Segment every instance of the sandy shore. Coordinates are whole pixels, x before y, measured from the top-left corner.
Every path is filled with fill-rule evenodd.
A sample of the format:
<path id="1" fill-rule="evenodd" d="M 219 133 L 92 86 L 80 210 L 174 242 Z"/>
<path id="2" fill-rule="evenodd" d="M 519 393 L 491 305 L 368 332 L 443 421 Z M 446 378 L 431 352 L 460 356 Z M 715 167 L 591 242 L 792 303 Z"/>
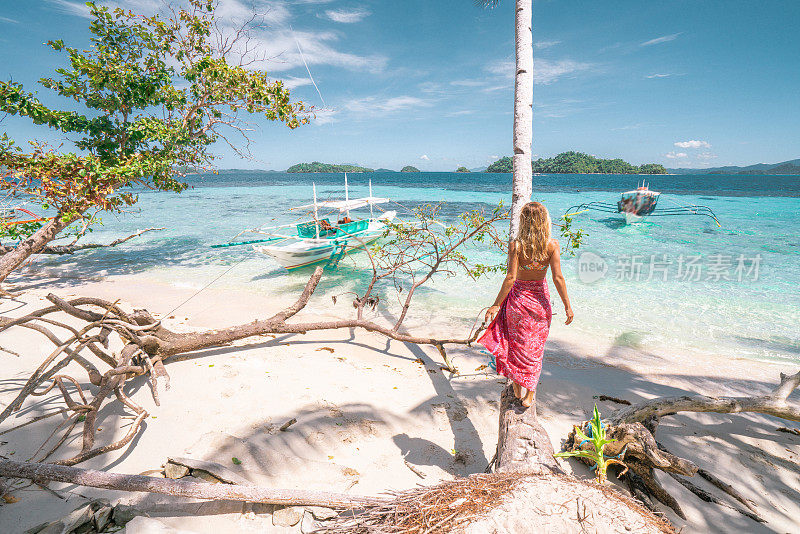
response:
<path id="1" fill-rule="evenodd" d="M 129 394 L 150 412 L 145 429 L 128 448 L 87 461 L 82 466 L 124 473 L 153 473 L 171 456 L 215 460 L 256 483 L 277 487 L 325 489 L 362 494 L 375 494 L 483 471 L 493 454 L 496 441 L 498 401 L 502 381 L 482 368 L 488 357 L 476 348 L 452 350 L 460 377 L 441 372 L 437 350 L 400 343 L 366 332 L 332 331 L 277 337 L 269 336 L 202 352 L 168 366 L 172 388 L 161 392 L 161 407 L 154 405 L 147 382 L 132 381 Z M 557 450 L 574 423 L 586 419 L 599 393 L 635 401 L 657 396 L 690 393 L 742 395 L 767 392 L 776 382 L 780 372 L 797 372 L 791 366 L 737 359 L 734 354 L 711 357 L 671 353 L 668 346 L 658 353 L 640 351 L 632 339 L 585 339 L 567 327 L 554 323 L 538 395 L 540 416 Z M 670 512 L 666 515 L 685 532 L 798 532 L 800 512 L 800 437 L 774 431 L 787 423 L 759 415 L 695 414 L 665 418 L 658 437 L 671 451 L 706 467 L 753 500 L 767 525 L 760 525 L 730 509 L 702 502 L 667 476 L 659 478 L 680 499 L 688 518 L 685 522 Z M 272 527 L 271 515 L 247 505 L 227 503 L 198 503 L 55 484 L 58 495 L 33 487 L 16 492 L 18 503 L 0 506 L 0 532 L 21 532 L 39 523 L 61 517 L 89 498 L 124 499 L 178 532 L 298 532 L 297 528 Z M 61 279 L 32 284 L 19 300 L 1 300 L 2 315 L 19 316 L 41 306 L 48 291 L 63 297 L 91 294 L 165 315 L 195 292 L 133 277 L 112 277 L 93 281 Z M 222 327 L 263 317 L 294 300 L 295 294 L 269 298 L 247 293 L 209 289 L 163 318 L 166 326 L 178 330 Z M 33 333 L 13 330 L 0 334 L 0 347 L 14 348 L 21 356 L 0 353 L 3 369 L 0 405 L 5 406 L 51 348 Z M 29 459 L 54 427 L 52 418 L 0 437 L 0 455 L 21 460 Z M 110 442 L 124 434 L 125 413 L 109 406 L 100 414 L 98 441 Z M 60 398 L 53 393 L 30 402 L 0 427 L 0 431 L 49 410 Z M 301 317 L 327 316 L 348 311 L 313 299 Z M 423 317 L 412 319 L 408 329 L 428 329 L 430 321 Z M 589 470 L 565 461 L 565 469 L 589 477 Z M 284 433 L 275 428 L 294 417 L 298 422 Z M 64 447 L 63 456 L 81 447 L 75 438 Z M 602 401 L 600 411 L 609 414 L 616 406 Z"/>

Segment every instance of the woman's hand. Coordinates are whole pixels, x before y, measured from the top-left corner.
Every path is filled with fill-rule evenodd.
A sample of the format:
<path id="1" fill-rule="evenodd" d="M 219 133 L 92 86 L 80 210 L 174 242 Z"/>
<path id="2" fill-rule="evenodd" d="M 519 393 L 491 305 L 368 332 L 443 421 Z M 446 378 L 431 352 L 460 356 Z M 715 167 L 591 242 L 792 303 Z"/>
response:
<path id="1" fill-rule="evenodd" d="M 573 320 L 574 316 L 574 314 L 571 308 L 572 307 L 569 307 L 565 308 L 566 317 L 565 325 L 569 325 Z"/>
<path id="2" fill-rule="evenodd" d="M 500 307 L 501 306 L 496 305 L 492 305 L 494 306 L 489 307 L 486 313 L 485 318 L 485 323 L 491 323 L 497 315 L 499 313 Z"/>

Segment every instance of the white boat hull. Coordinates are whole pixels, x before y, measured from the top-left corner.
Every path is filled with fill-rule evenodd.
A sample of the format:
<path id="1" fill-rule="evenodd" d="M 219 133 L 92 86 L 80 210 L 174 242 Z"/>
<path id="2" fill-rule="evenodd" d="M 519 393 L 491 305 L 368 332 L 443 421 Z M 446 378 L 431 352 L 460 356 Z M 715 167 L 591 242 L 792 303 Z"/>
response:
<path id="1" fill-rule="evenodd" d="M 642 221 L 645 217 L 646 216 L 641 216 L 631 212 L 624 212 L 623 214 L 626 224 L 630 224 L 635 223 Z"/>
<path id="2" fill-rule="evenodd" d="M 364 246 L 373 243 L 383 235 L 386 225 L 382 222 L 373 220 L 366 231 L 359 235 L 351 237 L 335 239 L 286 239 L 277 243 L 269 245 L 253 246 L 254 250 L 270 256 L 282 266 L 288 270 L 296 269 L 311 265 L 329 261 L 335 253 L 337 246 L 345 245 L 345 255 L 359 250 L 363 250 Z"/>

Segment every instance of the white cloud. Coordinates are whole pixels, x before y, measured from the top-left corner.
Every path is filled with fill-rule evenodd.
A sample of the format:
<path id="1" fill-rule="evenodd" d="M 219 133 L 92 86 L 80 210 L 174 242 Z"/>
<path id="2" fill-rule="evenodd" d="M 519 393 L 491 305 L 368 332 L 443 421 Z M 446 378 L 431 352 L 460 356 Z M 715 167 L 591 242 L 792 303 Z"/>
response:
<path id="1" fill-rule="evenodd" d="M 678 159 L 687 158 L 688 154 L 681 152 L 677 152 L 671 151 L 671 152 L 664 154 L 664 156 L 670 159 Z"/>
<path id="2" fill-rule="evenodd" d="M 689 141 L 675 142 L 674 146 L 685 149 L 690 148 L 694 149 L 703 148 L 711 148 L 711 144 L 706 141 L 694 140 Z"/>
<path id="3" fill-rule="evenodd" d="M 471 87 L 477 87 L 482 86 L 486 84 L 485 80 L 472 80 L 466 79 L 468 80 L 459 80 L 451 81 L 450 84 L 454 86 Z"/>
<path id="4" fill-rule="evenodd" d="M 0 22 L 11 23 L 15 24 L 19 22 L 18 21 L 7 17 L 0 16 Z"/>
<path id="5" fill-rule="evenodd" d="M 657 73 L 645 76 L 645 77 L 649 79 L 664 78 L 671 77 L 672 75 L 673 74 L 660 73 Z"/>
<path id="6" fill-rule="evenodd" d="M 644 46 L 643 47 L 672 41 L 676 39 L 680 36 L 682 32 L 666 35 L 646 41 L 641 43 L 640 46 Z"/>
<path id="7" fill-rule="evenodd" d="M 550 48 L 557 45 L 561 43 L 561 41 L 556 40 L 552 40 L 550 41 L 538 41 L 534 43 L 534 47 L 537 49 L 545 49 Z"/>
<path id="8" fill-rule="evenodd" d="M 593 65 L 568 59 L 555 61 L 544 59 L 534 59 L 534 82 L 545 85 L 555 82 L 560 78 L 577 72 L 590 69 Z M 514 75 L 515 63 L 513 60 L 503 60 L 487 66 L 486 70 L 490 72 L 507 78 L 512 81 Z"/>
<path id="9" fill-rule="evenodd" d="M 359 22 L 371 14 L 371 12 L 365 9 L 333 9 L 324 11 L 327 18 L 335 22 L 342 23 L 355 23 Z"/>
<path id="10" fill-rule="evenodd" d="M 353 113 L 371 115 L 384 115 L 417 108 L 428 107 L 432 105 L 430 101 L 416 97 L 405 95 L 381 99 L 377 97 L 369 97 L 353 100 L 345 104 L 344 108 Z"/>
<path id="11" fill-rule="evenodd" d="M 715 159 L 719 156 L 718 155 L 707 152 L 702 152 L 704 153 L 701 153 L 696 156 L 698 159 L 705 160 Z"/>
<path id="12" fill-rule="evenodd" d="M 280 80 L 283 82 L 284 87 L 291 90 L 302 86 L 311 85 L 312 81 L 308 78 L 301 78 L 292 76 L 288 76 Z"/>
<path id="13" fill-rule="evenodd" d="M 454 117 L 470 115 L 475 113 L 475 110 L 459 110 L 461 111 L 456 111 L 448 113 L 446 116 L 450 117 Z"/>
<path id="14" fill-rule="evenodd" d="M 355 70 L 382 71 L 388 59 L 380 55 L 363 56 L 338 50 L 335 46 L 340 39 L 340 34 L 328 31 L 292 31 L 289 25 L 292 19 L 291 4 L 309 4 L 328 3 L 321 0 L 307 0 L 290 2 L 274 0 L 220 0 L 217 11 L 223 33 L 232 34 L 237 23 L 249 19 L 254 10 L 260 14 L 265 25 L 251 27 L 251 39 L 248 46 L 264 59 L 251 63 L 249 68 L 280 72 L 303 66 L 303 56 L 309 65 L 331 65 Z M 102 2 L 109 7 L 121 7 L 145 14 L 153 14 L 163 9 L 163 3 L 159 0 L 116 0 Z M 81 2 L 74 0 L 48 0 L 58 11 L 89 18 L 89 8 Z M 302 54 L 298 50 L 298 42 Z"/>
<path id="15" fill-rule="evenodd" d="M 334 109 L 325 107 L 327 108 L 314 108 L 314 118 L 312 119 L 311 124 L 318 125 L 323 125 L 332 123 L 337 121 L 336 117 L 338 111 Z"/>
<path id="16" fill-rule="evenodd" d="M 431 160 L 430 159 L 428 155 L 427 155 L 424 154 L 420 156 L 419 159 L 427 161 Z"/>

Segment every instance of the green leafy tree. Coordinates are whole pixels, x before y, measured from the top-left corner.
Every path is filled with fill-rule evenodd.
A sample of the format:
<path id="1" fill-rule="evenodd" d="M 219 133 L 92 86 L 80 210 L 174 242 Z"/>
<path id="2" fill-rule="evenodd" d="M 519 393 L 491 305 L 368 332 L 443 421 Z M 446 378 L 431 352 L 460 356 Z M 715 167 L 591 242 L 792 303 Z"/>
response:
<path id="1" fill-rule="evenodd" d="M 246 157 L 249 140 L 241 115 L 253 112 L 294 129 L 309 120 L 309 111 L 302 102 L 291 102 L 289 90 L 279 81 L 270 80 L 265 72 L 252 69 L 253 54 L 247 52 L 254 18 L 226 37 L 215 21 L 215 2 L 208 0 L 189 0 L 186 7 L 170 9 L 167 15 L 142 16 L 119 8 L 113 10 L 90 2 L 90 46 L 86 49 L 71 48 L 58 39 L 47 43 L 53 50 L 66 55 L 67 65 L 56 70 L 54 76 L 40 79 L 39 84 L 86 109 L 79 113 L 74 103 L 58 109 L 47 106 L 20 84 L 12 81 L 0 82 L 0 112 L 29 118 L 35 124 L 67 135 L 74 142 L 75 152 L 65 151 L 34 141 L 25 151 L 4 133 L 0 138 L 0 188 L 39 203 L 54 216 L 35 228 L 10 252 L 0 257 L 0 281 L 73 223 L 94 220 L 98 212 L 117 212 L 137 202 L 134 186 L 179 192 L 186 188 L 181 169 L 207 169 L 213 164 L 212 144 L 221 140 Z"/>
<path id="2" fill-rule="evenodd" d="M 601 159 L 581 152 L 569 151 L 558 154 L 552 158 L 540 158 L 532 163 L 533 171 L 538 173 L 557 174 L 587 174 L 591 173 L 614 174 L 663 174 L 667 172 L 662 165 L 648 164 L 638 167 L 618 158 L 614 159 Z"/>
<path id="3" fill-rule="evenodd" d="M 328 164 L 315 161 L 311 163 L 302 163 L 296 164 L 288 168 L 286 172 L 291 173 L 323 173 L 360 172 L 376 172 L 372 169 L 355 165 L 341 164 Z"/>
<path id="4" fill-rule="evenodd" d="M 491 164 L 487 167 L 486 172 L 493 173 L 509 173 L 513 172 L 513 161 L 511 157 L 505 156 Z"/>
<path id="5" fill-rule="evenodd" d="M 667 170 L 664 166 L 660 164 L 651 163 L 649 164 L 644 164 L 640 166 L 640 174 L 667 174 Z"/>

